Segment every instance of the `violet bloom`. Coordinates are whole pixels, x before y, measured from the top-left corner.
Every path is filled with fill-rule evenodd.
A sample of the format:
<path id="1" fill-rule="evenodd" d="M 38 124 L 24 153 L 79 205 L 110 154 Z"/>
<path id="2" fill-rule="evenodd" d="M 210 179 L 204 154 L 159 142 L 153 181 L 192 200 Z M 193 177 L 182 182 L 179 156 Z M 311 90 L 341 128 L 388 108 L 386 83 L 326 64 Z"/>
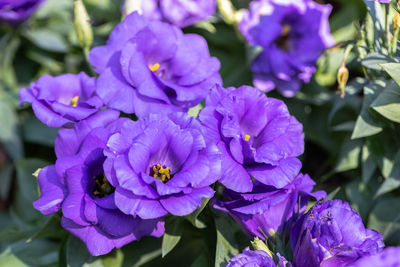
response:
<path id="1" fill-rule="evenodd" d="M 184 113 L 174 113 L 167 116 L 157 114 L 153 114 L 136 122 L 130 121 L 126 122 L 118 132 L 111 136 L 107 144 L 106 157 L 106 176 L 110 178 L 111 185 L 115 187 L 115 205 L 125 213 L 145 219 L 159 218 L 169 213 L 176 216 L 183 216 L 191 213 L 200 206 L 203 198 L 211 198 L 214 194 L 214 190 L 210 187 L 220 176 L 220 153 L 214 144 L 208 144 L 202 134 L 202 128 L 198 121 Z"/>
<path id="2" fill-rule="evenodd" d="M 136 113 L 138 117 L 146 116 L 151 113 L 163 113 L 177 111 L 184 111 L 202 101 L 208 93 L 210 88 L 217 83 L 222 83 L 219 73 L 220 63 L 216 58 L 210 57 L 207 44 L 204 38 L 195 34 L 183 34 L 181 30 L 175 26 L 157 21 L 150 22 L 138 13 L 134 12 L 115 28 L 111 34 L 106 46 L 93 48 L 89 55 L 90 61 L 100 75 L 97 84 L 98 93 L 107 106 L 120 110 L 126 113 Z"/>
<path id="3" fill-rule="evenodd" d="M 278 264 L 275 264 L 274 260 L 264 251 L 262 250 L 251 251 L 247 246 L 244 251 L 231 259 L 230 260 L 226 267 L 274 267 L 278 266 L 283 267 L 290 267 L 293 265 L 284 258 L 279 255 L 277 257 Z"/>
<path id="4" fill-rule="evenodd" d="M 382 3 L 386 3 L 384 4 L 389 3 L 392 1 L 390 0 L 367 0 L 370 1 L 374 1 Z"/>
<path id="5" fill-rule="evenodd" d="M 144 15 L 147 18 L 151 20 L 159 20 L 167 22 L 175 25 L 179 27 L 185 27 L 194 24 L 199 21 L 207 19 L 216 12 L 216 0 L 200 0 L 202 1 L 194 0 L 139 0 L 140 4 L 134 3 L 140 5 L 138 9 L 139 13 Z"/>
<path id="6" fill-rule="evenodd" d="M 0 0 L 0 22 L 4 22 L 14 26 L 19 24 L 23 22 L 28 19 L 31 15 L 45 0 Z"/>
<path id="7" fill-rule="evenodd" d="M 319 200 L 325 197 L 326 193 L 322 191 L 312 193 L 315 182 L 307 175 L 300 174 L 289 184 L 280 189 L 258 183 L 253 188 L 253 192 L 241 194 L 230 190 L 224 190 L 224 201 L 218 201 L 214 207 L 222 210 L 228 212 L 231 217 L 236 221 L 244 232 L 252 238 L 256 237 L 265 240 L 265 235 L 272 236 L 276 233 L 280 234 L 284 234 L 286 230 L 290 229 L 294 221 L 300 213 L 305 211 L 310 197 L 313 197 Z"/>
<path id="8" fill-rule="evenodd" d="M 88 77 L 84 72 L 77 75 L 73 74 L 65 74 L 55 77 L 48 75 L 44 75 L 36 82 L 31 83 L 31 87 L 21 89 L 19 93 L 19 97 L 21 101 L 20 105 L 22 106 L 24 101 L 32 104 L 33 111 L 38 119 L 48 126 L 56 128 L 69 125 L 80 121 L 88 117 L 104 106 L 101 100 L 96 94 L 95 89 L 95 78 Z"/>
<path id="9" fill-rule="evenodd" d="M 95 256 L 106 254 L 115 248 L 119 248 L 128 243 L 147 235 L 159 237 L 164 233 L 164 223 L 161 219 L 151 220 L 145 220 L 125 214 L 115 205 L 115 188 L 109 183 L 108 178 L 104 174 L 103 165 L 105 158 L 103 153 L 107 140 L 111 133 L 117 130 L 127 119 L 118 119 L 119 113 L 112 110 L 104 110 L 77 124 L 74 129 L 61 129 L 55 143 L 56 154 L 58 158 L 56 164 L 44 168 L 40 171 L 38 179 L 41 193 L 40 198 L 32 205 L 43 214 L 51 214 L 56 212 L 61 208 L 63 214 L 61 221 L 62 226 L 83 241 L 91 254 Z"/>
<path id="10" fill-rule="evenodd" d="M 315 204 L 304 216 L 300 217 L 291 231 L 290 236 L 291 246 L 293 254 L 293 261 L 296 267 L 331 266 L 345 266 L 354 262 L 363 256 L 376 254 L 384 247 L 382 235 L 375 230 L 365 229 L 360 215 L 352 209 L 348 203 L 340 200 L 329 200 Z"/>
<path id="11" fill-rule="evenodd" d="M 240 30 L 251 46 L 261 47 L 262 51 L 255 59 L 252 63 L 251 68 L 253 75 L 254 86 L 266 92 L 277 88 L 281 94 L 287 97 L 292 97 L 300 88 L 302 82 L 308 82 L 315 71 L 315 62 L 325 49 L 331 46 L 335 43 L 330 33 L 328 18 L 331 10 L 331 6 L 318 4 L 311 0 L 290 0 L 286 1 L 276 0 L 255 0 L 250 3 L 250 10 L 245 12 L 242 20 L 239 25 Z"/>
<path id="12" fill-rule="evenodd" d="M 374 255 L 365 256 L 358 260 L 353 264 L 352 264 L 347 267 L 399 267 L 400 265 L 400 247 L 388 247 L 379 253 Z"/>
<path id="13" fill-rule="evenodd" d="M 282 188 L 291 182 L 300 171 L 301 163 L 296 157 L 302 154 L 304 149 L 304 136 L 302 132 L 302 126 L 289 112 L 285 104 L 281 101 L 273 98 L 269 98 L 253 87 L 243 86 L 237 89 L 231 88 L 224 89 L 220 86 L 215 86 L 207 98 L 205 107 L 198 116 L 204 127 L 208 138 L 215 142 L 223 154 L 222 161 L 222 172 L 220 182 L 230 189 L 237 192 L 251 192 L 253 185 L 251 177 L 266 185 Z"/>

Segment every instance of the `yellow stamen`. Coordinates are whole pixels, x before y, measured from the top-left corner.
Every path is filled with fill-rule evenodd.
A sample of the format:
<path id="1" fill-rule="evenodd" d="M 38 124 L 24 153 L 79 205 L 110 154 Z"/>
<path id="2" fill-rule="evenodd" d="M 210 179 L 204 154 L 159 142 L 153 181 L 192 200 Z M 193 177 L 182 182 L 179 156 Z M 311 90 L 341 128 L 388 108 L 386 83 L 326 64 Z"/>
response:
<path id="1" fill-rule="evenodd" d="M 290 32 L 291 31 L 291 27 L 288 25 L 284 25 L 282 31 L 281 35 L 283 36 L 287 36 Z"/>
<path id="2" fill-rule="evenodd" d="M 77 96 L 73 97 L 70 101 L 70 105 L 74 107 L 76 107 L 78 103 L 79 97 L 80 96 Z"/>
<path id="3" fill-rule="evenodd" d="M 156 71 L 160 68 L 160 64 L 158 63 L 154 64 L 149 64 L 149 69 L 153 72 L 158 72 Z"/>
<path id="4" fill-rule="evenodd" d="M 249 135 L 245 135 L 244 137 L 245 141 L 249 141 L 250 137 Z"/>

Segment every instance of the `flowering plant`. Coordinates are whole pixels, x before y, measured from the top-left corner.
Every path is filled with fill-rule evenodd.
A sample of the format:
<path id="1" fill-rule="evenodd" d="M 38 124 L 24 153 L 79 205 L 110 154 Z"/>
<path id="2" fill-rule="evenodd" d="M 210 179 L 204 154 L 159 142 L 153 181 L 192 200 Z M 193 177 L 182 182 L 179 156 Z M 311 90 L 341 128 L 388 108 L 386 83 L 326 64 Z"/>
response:
<path id="1" fill-rule="evenodd" d="M 400 264 L 397 254 L 399 247 L 400 129 L 400 55 L 397 48 L 400 29 L 400 4 L 395 1 L 375 1 L 251 0 L 136 0 L 98 1 L 88 0 L 0 1 L 0 210 L 0 266 L 281 266 L 395 266 Z"/>

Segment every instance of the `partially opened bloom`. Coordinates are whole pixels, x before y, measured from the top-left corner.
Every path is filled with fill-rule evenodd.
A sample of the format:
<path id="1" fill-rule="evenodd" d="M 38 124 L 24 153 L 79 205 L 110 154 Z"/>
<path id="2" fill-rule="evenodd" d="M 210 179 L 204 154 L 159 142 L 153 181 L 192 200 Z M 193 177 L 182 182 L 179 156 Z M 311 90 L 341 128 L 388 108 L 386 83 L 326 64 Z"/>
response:
<path id="1" fill-rule="evenodd" d="M 352 209 L 349 204 L 340 200 L 328 200 L 316 204 L 304 215 L 300 217 L 291 231 L 290 238 L 291 246 L 293 254 L 293 263 L 298 267 L 329 266 L 345 266 L 354 262 L 363 256 L 376 254 L 384 247 L 382 235 L 376 231 L 364 227 L 362 220 L 359 214 Z"/>
<path id="2" fill-rule="evenodd" d="M 103 107 L 103 103 L 96 93 L 95 88 L 95 78 L 88 77 L 84 72 L 77 75 L 73 74 L 64 74 L 59 76 L 53 77 L 49 75 L 44 75 L 36 82 L 31 83 L 30 88 L 24 88 L 20 90 L 19 97 L 21 101 L 21 105 L 25 102 L 31 103 L 34 112 L 37 118 L 49 127 L 56 127 L 69 126 L 86 118 L 93 114 Z"/>
<path id="3" fill-rule="evenodd" d="M 159 20 L 167 22 L 175 25 L 179 27 L 184 27 L 189 26 L 199 21 L 207 19 L 216 12 L 216 0 L 203 0 L 199 1 L 195 0 L 139 0 L 140 4 L 137 3 L 137 0 L 133 0 L 135 1 L 134 5 L 138 5 L 139 6 L 137 10 L 147 18 L 151 20 Z M 132 1 L 127 0 L 126 3 L 127 4 Z"/>
<path id="4" fill-rule="evenodd" d="M 217 83 L 221 83 L 221 79 L 218 73 L 221 64 L 217 59 L 210 56 L 207 44 L 204 38 L 195 34 L 184 34 L 178 27 L 158 21 L 149 21 L 135 11 L 113 30 L 106 46 L 93 48 L 89 55 L 90 61 L 100 75 L 97 84 L 98 93 L 107 106 L 120 110 L 126 113 L 135 113 L 140 117 L 153 113 L 163 113 L 175 111 L 185 111 L 189 108 L 196 105 L 205 98 L 211 87 Z"/>
<path id="5" fill-rule="evenodd" d="M 251 46 L 261 47 L 262 51 L 251 64 L 251 69 L 253 73 L 253 80 L 256 87 L 264 91 L 269 91 L 277 88 L 285 97 L 292 97 L 299 90 L 302 83 L 308 82 L 315 71 L 315 65 L 316 61 L 325 49 L 335 44 L 330 32 L 328 18 L 331 10 L 331 6 L 318 4 L 311 0 L 290 0 L 286 1 L 276 0 L 255 0 L 250 3 L 250 10 L 245 12 L 242 20 L 239 25 L 241 32 Z"/>
<path id="6" fill-rule="evenodd" d="M 0 22 L 4 22 L 11 25 L 17 25 L 23 22 L 28 19 L 31 15 L 45 0 L 0 0 Z"/>
<path id="7" fill-rule="evenodd" d="M 351 267 L 399 267 L 400 265 L 400 247 L 389 247 L 384 249 L 384 250 L 377 254 L 365 256 L 358 260 L 354 263 L 348 266 Z"/>
<path id="8" fill-rule="evenodd" d="M 276 264 L 270 255 L 266 252 L 262 250 L 254 250 L 256 251 L 250 250 L 247 246 L 243 252 L 232 258 L 228 263 L 227 267 L 244 267 L 242 266 L 251 267 L 274 267 L 278 266 L 282 267 L 286 267 L 293 266 L 287 260 L 279 255 L 277 257 L 278 264 Z"/>
<path id="9" fill-rule="evenodd" d="M 205 107 L 198 116 L 202 123 L 208 138 L 217 144 L 222 153 L 222 172 L 220 182 L 230 189 L 237 192 L 251 192 L 253 185 L 251 177 L 266 185 L 282 188 L 291 182 L 297 175 L 301 167 L 301 163 L 296 157 L 302 154 L 304 149 L 304 136 L 302 132 L 302 126 L 289 112 L 285 104 L 279 100 L 267 97 L 257 89 L 247 86 L 243 86 L 237 89 L 233 88 L 224 88 L 216 86 L 207 98 Z"/>
<path id="10" fill-rule="evenodd" d="M 176 216 L 183 216 L 191 213 L 200 206 L 203 198 L 211 198 L 214 194 L 214 190 L 210 187 L 220 176 L 220 153 L 215 145 L 211 143 L 207 143 L 202 133 L 202 128 L 198 121 L 184 113 L 175 113 L 167 116 L 163 115 L 153 114 L 136 122 L 128 121 L 122 126 L 120 130 L 110 137 L 107 144 L 106 157 L 106 176 L 110 178 L 110 182 L 115 188 L 115 205 L 125 213 L 145 219 L 159 218 L 169 213 Z"/>
<path id="11" fill-rule="evenodd" d="M 61 208 L 63 214 L 61 221 L 62 226 L 83 241 L 92 255 L 103 255 L 115 248 L 119 248 L 146 235 L 160 237 L 164 231 L 164 221 L 159 219 L 151 220 L 145 220 L 123 213 L 115 204 L 115 188 L 111 185 L 104 173 L 103 165 L 105 158 L 103 151 L 110 134 L 119 128 L 121 124 L 129 119 L 118 119 L 119 113 L 111 110 L 105 110 L 75 125 L 74 129 L 61 129 L 55 143 L 57 158 L 56 164 L 43 168 L 40 172 L 38 177 L 41 193 L 40 198 L 32 205 L 43 214 L 51 214 L 56 212 Z"/>
<path id="12" fill-rule="evenodd" d="M 239 193 L 229 190 L 224 190 L 224 200 L 218 201 L 214 207 L 225 211 L 238 223 L 242 230 L 252 238 L 258 237 L 264 240 L 266 236 L 272 236 L 276 233 L 283 234 L 290 229 L 294 221 L 306 208 L 311 196 L 319 200 L 326 196 L 325 192 L 320 191 L 312 193 L 315 182 L 307 175 L 300 174 L 289 184 L 284 187 L 279 189 L 256 182 L 251 193 Z"/>

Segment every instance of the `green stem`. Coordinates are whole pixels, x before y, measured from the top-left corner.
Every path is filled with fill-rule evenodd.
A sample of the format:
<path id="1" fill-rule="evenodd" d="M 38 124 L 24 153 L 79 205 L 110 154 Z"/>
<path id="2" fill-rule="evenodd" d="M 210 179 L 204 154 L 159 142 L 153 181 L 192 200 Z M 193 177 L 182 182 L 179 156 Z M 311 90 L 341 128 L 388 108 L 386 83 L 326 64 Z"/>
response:
<path id="1" fill-rule="evenodd" d="M 84 47 L 83 50 L 84 55 L 85 59 L 85 61 L 89 69 L 89 71 L 92 76 L 96 76 L 96 73 L 93 69 L 92 65 L 90 63 L 89 58 L 89 54 L 90 48 L 88 47 Z"/>

